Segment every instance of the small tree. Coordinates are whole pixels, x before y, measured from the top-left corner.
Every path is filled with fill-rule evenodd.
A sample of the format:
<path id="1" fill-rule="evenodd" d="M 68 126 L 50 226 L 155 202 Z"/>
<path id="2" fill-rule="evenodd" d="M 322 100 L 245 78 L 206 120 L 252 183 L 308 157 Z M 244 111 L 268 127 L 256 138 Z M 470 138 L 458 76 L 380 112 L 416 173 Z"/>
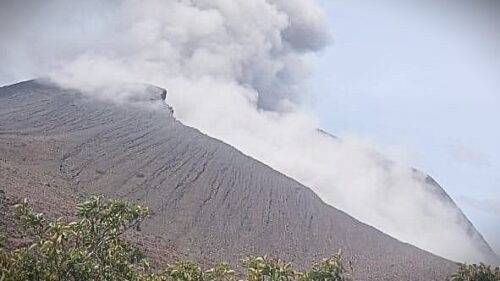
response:
<path id="1" fill-rule="evenodd" d="M 94 197 L 90 200 L 78 205 L 76 215 L 80 220 L 68 224 L 61 218 L 49 223 L 43 214 L 33 212 L 29 207 L 26 199 L 15 206 L 15 212 L 19 218 L 19 227 L 34 239 L 28 247 L 0 253 L 0 280 L 135 280 L 139 278 L 138 269 L 145 265 L 138 249 L 121 238 L 126 231 L 133 228 L 139 229 L 140 222 L 148 213 L 148 209 L 118 200 L 105 200 L 101 197 Z"/>

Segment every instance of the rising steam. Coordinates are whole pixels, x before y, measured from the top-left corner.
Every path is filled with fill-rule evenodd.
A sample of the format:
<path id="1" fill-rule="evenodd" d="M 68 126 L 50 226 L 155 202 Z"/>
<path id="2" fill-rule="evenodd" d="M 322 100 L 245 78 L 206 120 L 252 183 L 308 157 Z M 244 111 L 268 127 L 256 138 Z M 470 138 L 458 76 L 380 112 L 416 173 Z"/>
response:
<path id="1" fill-rule="evenodd" d="M 110 84 L 125 81 L 150 83 L 170 89 L 167 101 L 174 107 L 177 118 L 211 136 L 222 140 L 313 189 L 328 203 L 397 238 L 439 255 L 458 261 L 488 260 L 488 248 L 472 230 L 458 209 L 420 174 L 410 169 L 408 163 L 390 162 L 380 157 L 373 145 L 354 138 L 344 137 L 338 140 L 317 130 L 318 124 L 314 117 L 302 111 L 298 103 L 302 85 L 309 72 L 304 57 L 325 47 L 331 40 L 322 12 L 311 0 L 186 0 L 110 1 L 10 1 L 0 3 L 0 78 L 2 83 L 49 74 L 52 79 L 62 85 L 91 91 Z"/>

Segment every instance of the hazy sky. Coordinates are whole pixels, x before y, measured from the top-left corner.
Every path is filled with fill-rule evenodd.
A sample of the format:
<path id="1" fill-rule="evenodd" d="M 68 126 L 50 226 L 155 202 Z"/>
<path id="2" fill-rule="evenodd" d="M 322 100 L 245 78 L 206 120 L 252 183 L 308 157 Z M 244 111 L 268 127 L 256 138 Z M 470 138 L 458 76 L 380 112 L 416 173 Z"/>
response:
<path id="1" fill-rule="evenodd" d="M 354 134 L 373 139 L 387 149 L 386 153 L 394 157 L 407 157 L 416 167 L 429 173 L 444 187 L 498 253 L 500 253 L 500 151 L 500 35 L 500 8 L 486 1 L 423 1 L 401 1 L 321 0 L 321 4 L 326 10 L 334 35 L 335 43 L 316 60 L 317 68 L 308 88 L 316 94 L 308 101 L 314 110 L 319 112 L 323 128 L 331 132 L 341 134 Z"/>

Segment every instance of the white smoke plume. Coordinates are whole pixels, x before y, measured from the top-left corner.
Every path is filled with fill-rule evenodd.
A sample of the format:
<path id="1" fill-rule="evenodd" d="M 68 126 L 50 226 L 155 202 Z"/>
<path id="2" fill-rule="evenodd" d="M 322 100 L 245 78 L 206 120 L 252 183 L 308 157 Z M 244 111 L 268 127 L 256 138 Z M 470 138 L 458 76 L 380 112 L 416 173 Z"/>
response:
<path id="1" fill-rule="evenodd" d="M 0 84 L 45 75 L 64 86 L 90 90 L 121 81 L 150 83 L 169 89 L 167 100 L 173 107 L 177 118 L 211 136 L 220 139 L 262 162 L 312 188 L 324 201 L 377 228 L 396 238 L 455 261 L 476 261 L 488 259 L 478 237 L 470 235 L 468 223 L 462 219 L 458 210 L 426 181 L 424 176 L 412 171 L 407 163 L 389 162 L 379 156 L 374 145 L 349 136 L 336 139 L 317 130 L 318 124 L 313 115 L 302 110 L 298 102 L 303 92 L 301 86 L 309 71 L 304 57 L 309 53 L 319 51 L 332 40 L 322 12 L 312 0 L 213 0 L 81 1 L 21 1 L 7 0 L 0 3 Z"/>

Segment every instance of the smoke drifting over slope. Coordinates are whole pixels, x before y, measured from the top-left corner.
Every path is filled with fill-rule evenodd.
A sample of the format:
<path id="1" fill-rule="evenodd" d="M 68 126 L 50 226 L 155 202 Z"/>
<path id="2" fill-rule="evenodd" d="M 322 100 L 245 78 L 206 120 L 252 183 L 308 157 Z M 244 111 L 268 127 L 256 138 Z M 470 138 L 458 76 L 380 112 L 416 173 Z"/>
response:
<path id="1" fill-rule="evenodd" d="M 327 202 L 399 239 L 448 258 L 461 261 L 475 261 L 489 259 L 488 247 L 461 216 L 460 212 L 420 175 L 413 172 L 406 163 L 389 163 L 378 156 L 373 146 L 348 137 L 339 141 L 317 131 L 317 123 L 314 117 L 302 111 L 297 103 L 301 90 L 301 82 L 307 77 L 308 69 L 304 61 L 304 54 L 321 50 L 331 39 L 321 11 L 311 0 L 262 0 L 234 1 L 230 0 L 110 1 L 89 1 L 76 4 L 71 1 L 53 0 L 41 3 L 36 1 L 2 1 L 0 8 L 1 25 L 0 57 L 2 84 L 49 73 L 53 80 L 64 86 L 94 90 L 123 81 L 150 83 L 170 89 L 167 100 L 174 108 L 177 116 L 181 121 L 225 142 L 312 188 Z M 108 91 L 102 91 L 103 95 L 114 95 Z"/>

